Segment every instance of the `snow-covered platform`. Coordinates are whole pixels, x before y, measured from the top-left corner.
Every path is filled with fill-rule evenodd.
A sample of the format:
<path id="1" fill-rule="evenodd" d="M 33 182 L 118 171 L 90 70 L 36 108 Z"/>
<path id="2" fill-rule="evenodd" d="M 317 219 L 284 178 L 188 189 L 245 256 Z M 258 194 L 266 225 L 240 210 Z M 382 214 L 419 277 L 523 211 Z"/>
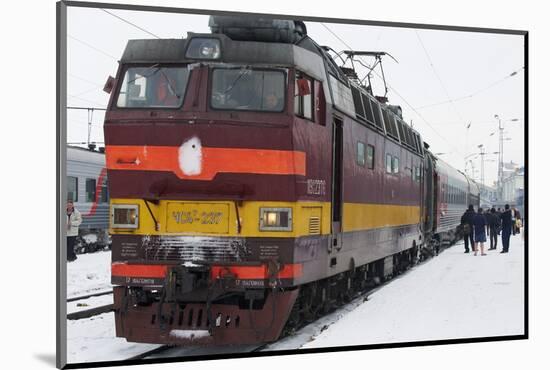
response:
<path id="1" fill-rule="evenodd" d="M 521 235 L 511 236 L 511 244 L 509 253 L 501 254 L 500 241 L 498 250 L 486 251 L 487 256 L 465 254 L 463 244 L 457 244 L 445 250 L 438 256 L 414 268 L 407 273 L 394 280 L 370 296 L 368 301 L 362 304 L 323 331 L 309 342 L 304 344 L 301 348 L 313 348 L 450 339 L 518 335 L 524 334 L 524 243 Z"/>

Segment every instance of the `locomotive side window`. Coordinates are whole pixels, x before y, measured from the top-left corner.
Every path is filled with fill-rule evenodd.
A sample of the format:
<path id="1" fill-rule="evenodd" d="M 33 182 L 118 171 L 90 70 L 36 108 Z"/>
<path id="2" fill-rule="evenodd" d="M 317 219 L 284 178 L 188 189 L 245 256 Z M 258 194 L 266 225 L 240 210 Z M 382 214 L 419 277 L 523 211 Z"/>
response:
<path id="1" fill-rule="evenodd" d="M 386 162 L 385 160 L 386 168 L 386 172 L 388 173 L 392 173 L 392 155 L 388 153 L 386 155 Z"/>
<path id="2" fill-rule="evenodd" d="M 294 109 L 296 115 L 313 121 L 313 83 L 312 79 L 297 71 L 296 75 L 295 86 Z"/>
<path id="3" fill-rule="evenodd" d="M 365 119 L 365 110 L 363 106 L 363 103 L 359 89 L 352 85 L 351 88 L 352 96 L 354 103 L 356 115 L 364 119 Z"/>
<path id="4" fill-rule="evenodd" d="M 76 202 L 78 201 L 78 178 L 76 177 L 68 176 L 67 179 L 67 188 L 68 192 L 67 195 L 67 199 Z"/>
<path id="5" fill-rule="evenodd" d="M 370 145 L 367 145 L 367 167 L 370 169 L 374 169 L 374 150 L 375 150 L 374 146 Z"/>
<path id="6" fill-rule="evenodd" d="M 285 104 L 285 72 L 278 70 L 257 70 L 249 68 L 229 69 L 224 69 L 218 68 L 213 70 L 212 79 L 211 107 L 215 109 L 251 111 L 283 112 Z"/>
<path id="7" fill-rule="evenodd" d="M 391 165 L 392 173 L 396 174 L 397 173 L 399 172 L 399 158 L 396 156 L 395 155 L 392 159 Z"/>
<path id="8" fill-rule="evenodd" d="M 380 111 L 380 107 L 378 103 L 371 99 L 370 100 L 372 109 L 374 117 L 374 122 L 376 126 L 382 130 L 384 130 L 384 126 L 382 122 L 382 119 Z"/>
<path id="9" fill-rule="evenodd" d="M 88 179 L 90 178 L 86 179 L 85 187 L 86 191 L 86 202 L 93 202 L 95 201 L 96 191 L 96 180 L 94 179 Z"/>
<path id="10" fill-rule="evenodd" d="M 416 166 L 415 169 L 415 181 L 420 182 L 421 180 L 421 170 L 419 166 Z"/>
<path id="11" fill-rule="evenodd" d="M 364 143 L 359 141 L 358 143 L 357 141 L 357 164 L 363 167 L 365 166 L 365 145 Z"/>
<path id="12" fill-rule="evenodd" d="M 118 94 L 117 107 L 122 108 L 179 108 L 182 104 L 189 76 L 189 72 L 186 67 L 160 67 L 156 64 L 149 67 L 130 67 L 125 72 L 123 81 Z"/>
<path id="13" fill-rule="evenodd" d="M 365 94 L 362 94 L 362 99 L 364 107 L 366 117 L 368 122 L 374 125 L 374 118 L 372 109 L 371 105 L 370 100 Z"/>

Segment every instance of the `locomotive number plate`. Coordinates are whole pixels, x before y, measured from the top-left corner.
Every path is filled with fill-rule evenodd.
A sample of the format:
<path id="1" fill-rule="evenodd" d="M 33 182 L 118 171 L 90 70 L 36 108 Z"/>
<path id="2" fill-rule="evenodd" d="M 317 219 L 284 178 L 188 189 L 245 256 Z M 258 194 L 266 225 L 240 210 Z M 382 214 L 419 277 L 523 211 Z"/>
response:
<path id="1" fill-rule="evenodd" d="M 167 232 L 211 233 L 228 233 L 229 204 L 219 203 L 194 203 L 170 202 L 167 206 Z"/>

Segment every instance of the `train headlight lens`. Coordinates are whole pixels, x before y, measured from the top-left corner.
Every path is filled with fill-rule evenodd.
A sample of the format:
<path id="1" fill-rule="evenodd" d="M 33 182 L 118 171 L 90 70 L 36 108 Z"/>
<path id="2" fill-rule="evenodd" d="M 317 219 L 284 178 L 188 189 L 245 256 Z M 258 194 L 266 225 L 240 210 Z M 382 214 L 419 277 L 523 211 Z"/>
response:
<path id="1" fill-rule="evenodd" d="M 111 226 L 114 228 L 128 228 L 137 229 L 139 222 L 139 205 L 133 205 L 113 204 L 111 207 Z"/>
<path id="2" fill-rule="evenodd" d="M 219 39 L 209 38 L 193 38 L 190 42 L 186 52 L 186 58 L 193 59 L 211 59 L 209 60 L 219 59 L 221 55 L 221 48 Z"/>
<path id="3" fill-rule="evenodd" d="M 292 208 L 260 208 L 260 231 L 292 231 Z"/>

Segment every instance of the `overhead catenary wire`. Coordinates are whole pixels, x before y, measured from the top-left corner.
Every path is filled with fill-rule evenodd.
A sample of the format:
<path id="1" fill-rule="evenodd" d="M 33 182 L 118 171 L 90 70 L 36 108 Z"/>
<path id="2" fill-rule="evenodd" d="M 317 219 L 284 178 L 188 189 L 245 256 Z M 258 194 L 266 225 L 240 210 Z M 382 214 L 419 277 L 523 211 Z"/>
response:
<path id="1" fill-rule="evenodd" d="M 77 79 L 88 83 L 96 86 L 102 89 L 103 89 L 103 87 L 102 85 L 87 79 L 81 77 L 73 74 L 71 73 L 69 73 L 69 77 L 70 76 Z"/>
<path id="2" fill-rule="evenodd" d="M 416 109 L 422 109 L 440 105 L 447 104 L 454 102 L 460 101 L 466 99 L 471 98 L 499 84 L 516 75 L 524 69 L 523 67 L 516 70 L 504 77 L 492 83 L 485 87 L 467 95 L 457 98 L 447 100 L 418 107 Z"/>
<path id="3" fill-rule="evenodd" d="M 69 94 L 66 95 L 70 98 L 68 99 L 76 99 L 90 103 L 100 106 L 104 105 L 102 104 L 92 100 L 80 97 L 75 95 Z M 101 107 L 104 108 L 106 107 Z"/>
<path id="4" fill-rule="evenodd" d="M 438 73 L 433 63 L 433 61 L 420 36 L 419 32 L 415 29 L 415 33 L 425 54 L 427 58 L 431 68 L 434 74 L 438 80 L 447 98 L 450 102 L 452 106 L 460 121 L 463 121 L 465 124 L 465 121 L 463 117 L 452 100 L 444 83 L 442 79 Z"/>
<path id="5" fill-rule="evenodd" d="M 106 108 L 92 107 L 82 107 L 72 106 L 68 106 L 67 109 L 80 110 L 101 110 L 106 111 Z"/>
<path id="6" fill-rule="evenodd" d="M 145 29 L 121 17 L 117 15 L 102 8 L 100 8 L 100 10 L 134 27 L 158 39 L 160 39 L 160 37 Z"/>
<path id="7" fill-rule="evenodd" d="M 395 93 L 413 112 L 415 112 L 418 117 L 438 136 L 449 145 L 455 153 L 461 152 L 449 141 L 434 128 L 415 108 L 394 88 L 386 82 L 387 88 Z M 353 48 L 348 44 L 327 26 L 323 23 L 320 24 L 324 27 L 333 35 L 343 44 L 348 48 L 353 51 Z M 372 70 L 372 72 L 380 78 L 383 79 L 376 71 Z M 358 57 L 360 59 L 364 61 L 362 58 Z M 365 62 L 365 64 L 369 64 Z"/>
<path id="8" fill-rule="evenodd" d="M 104 55 L 117 61 L 118 61 L 118 58 L 108 53 L 107 53 L 100 49 L 96 47 L 69 34 L 68 33 L 68 37 L 88 47 L 89 48 L 94 50 Z"/>

